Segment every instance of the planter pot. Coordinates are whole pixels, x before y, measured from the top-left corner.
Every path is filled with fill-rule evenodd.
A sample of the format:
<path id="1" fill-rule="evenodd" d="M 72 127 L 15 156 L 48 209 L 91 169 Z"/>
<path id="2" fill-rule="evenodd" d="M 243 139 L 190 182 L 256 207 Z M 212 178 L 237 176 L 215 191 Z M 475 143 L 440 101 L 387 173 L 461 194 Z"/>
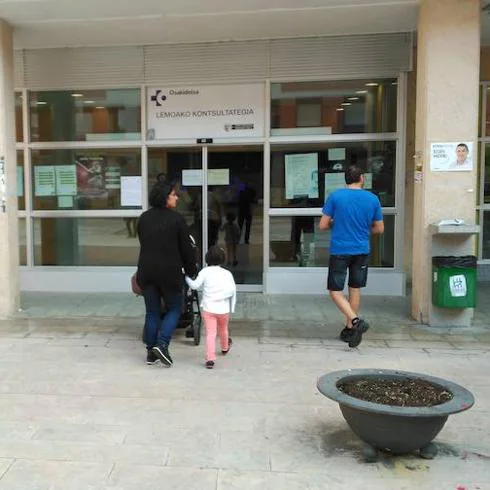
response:
<path id="1" fill-rule="evenodd" d="M 396 454 L 405 454 L 420 449 L 420 456 L 429 459 L 433 458 L 438 450 L 431 442 L 443 427 L 449 415 L 467 410 L 474 405 L 474 397 L 468 390 L 454 383 L 443 379 L 416 373 L 391 370 L 354 369 L 335 372 L 323 375 L 318 379 L 317 388 L 322 394 L 339 403 L 340 408 L 346 421 L 355 434 L 366 443 L 363 454 L 367 462 L 376 460 L 378 451 L 384 451 Z M 348 395 L 339 390 L 338 386 L 347 381 L 356 381 L 373 379 L 390 379 L 407 380 L 420 379 L 442 388 L 452 394 L 452 399 L 442 404 L 429 407 L 409 407 L 386 405 L 361 400 Z"/>

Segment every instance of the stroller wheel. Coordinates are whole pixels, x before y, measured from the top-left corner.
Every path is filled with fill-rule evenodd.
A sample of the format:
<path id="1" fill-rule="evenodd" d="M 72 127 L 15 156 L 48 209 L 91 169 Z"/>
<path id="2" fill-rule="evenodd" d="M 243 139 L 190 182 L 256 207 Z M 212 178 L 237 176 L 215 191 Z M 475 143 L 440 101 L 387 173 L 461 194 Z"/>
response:
<path id="1" fill-rule="evenodd" d="M 202 317 L 199 315 L 195 317 L 193 325 L 194 337 L 194 345 L 198 346 L 200 344 L 201 336 Z"/>

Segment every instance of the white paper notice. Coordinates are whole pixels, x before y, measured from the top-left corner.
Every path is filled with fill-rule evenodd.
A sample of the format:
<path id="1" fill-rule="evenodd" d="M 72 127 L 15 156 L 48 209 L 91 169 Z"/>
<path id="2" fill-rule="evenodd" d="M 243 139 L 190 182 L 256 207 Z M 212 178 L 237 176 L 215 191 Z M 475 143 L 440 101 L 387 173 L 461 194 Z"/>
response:
<path id="1" fill-rule="evenodd" d="M 229 169 L 208 169 L 208 185 L 229 185 Z"/>
<path id="2" fill-rule="evenodd" d="M 57 195 L 62 196 L 73 196 L 77 194 L 77 186 L 76 165 L 58 165 L 55 167 L 56 187 Z"/>
<path id="3" fill-rule="evenodd" d="M 430 162 L 430 171 L 446 171 L 450 172 L 467 171 L 471 171 L 473 168 L 473 142 L 446 142 L 442 143 L 431 143 Z"/>
<path id="4" fill-rule="evenodd" d="M 366 189 L 372 189 L 372 173 L 365 173 L 364 176 L 364 184 L 363 188 Z"/>
<path id="5" fill-rule="evenodd" d="M 55 167 L 51 165 L 49 166 L 34 166 L 35 196 L 39 197 L 54 196 L 56 195 L 56 190 Z"/>
<path id="6" fill-rule="evenodd" d="M 203 172 L 201 169 L 197 170 L 192 169 L 188 170 L 182 170 L 182 186 L 203 186 Z"/>
<path id="7" fill-rule="evenodd" d="M 122 176 L 120 181 L 121 185 L 121 206 L 137 207 L 142 205 L 141 184 L 141 176 Z"/>
<path id="8" fill-rule="evenodd" d="M 309 198 L 319 198 L 318 181 L 318 153 L 310 154 L 293 154 L 285 156 L 286 192 L 286 199 L 293 199 L 307 196 Z"/>
<path id="9" fill-rule="evenodd" d="M 342 173 L 329 173 L 325 174 L 325 198 L 332 192 L 338 189 L 345 187 L 345 176 L 343 172 Z"/>
<path id="10" fill-rule="evenodd" d="M 346 152 L 345 148 L 333 148 L 328 150 L 328 159 L 331 161 L 336 161 L 345 160 L 346 156 Z"/>
<path id="11" fill-rule="evenodd" d="M 74 204 L 74 197 L 72 196 L 58 196 L 57 200 L 58 202 L 58 207 L 59 209 L 68 208 L 73 208 Z"/>
<path id="12" fill-rule="evenodd" d="M 24 176 L 23 171 L 23 167 L 19 166 L 16 167 L 17 171 L 17 197 L 23 197 L 24 193 L 24 185 L 23 180 Z"/>

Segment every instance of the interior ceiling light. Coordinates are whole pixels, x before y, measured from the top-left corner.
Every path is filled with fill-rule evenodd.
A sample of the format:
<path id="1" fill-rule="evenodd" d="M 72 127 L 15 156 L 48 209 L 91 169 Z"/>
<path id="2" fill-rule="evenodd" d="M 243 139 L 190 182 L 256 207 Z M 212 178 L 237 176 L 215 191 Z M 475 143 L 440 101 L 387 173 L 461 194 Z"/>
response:
<path id="1" fill-rule="evenodd" d="M 370 82 L 366 83 L 366 86 L 371 87 L 377 87 L 378 85 L 378 83 L 374 82 Z"/>
<path id="2" fill-rule="evenodd" d="M 47 102 L 43 101 L 37 101 L 36 104 L 39 105 L 47 105 Z"/>
<path id="3" fill-rule="evenodd" d="M 345 102 L 340 105 L 345 106 L 350 106 L 353 104 L 349 102 Z"/>
<path id="4" fill-rule="evenodd" d="M 353 101 L 357 101 L 361 99 L 358 97 L 350 97 L 346 100 Z"/>
<path id="5" fill-rule="evenodd" d="M 94 104 L 94 101 L 90 100 L 86 100 L 82 102 L 85 104 Z"/>
<path id="6" fill-rule="evenodd" d="M 335 110 L 340 111 L 344 111 L 344 108 L 338 108 Z"/>
<path id="7" fill-rule="evenodd" d="M 83 97 L 83 94 L 79 93 L 72 93 L 72 95 L 71 93 L 72 97 Z"/>
<path id="8" fill-rule="evenodd" d="M 366 94 L 368 93 L 367 90 L 360 90 L 355 92 L 357 93 L 355 94 Z"/>
<path id="9" fill-rule="evenodd" d="M 105 107 L 103 106 L 97 106 L 96 109 L 105 109 Z"/>

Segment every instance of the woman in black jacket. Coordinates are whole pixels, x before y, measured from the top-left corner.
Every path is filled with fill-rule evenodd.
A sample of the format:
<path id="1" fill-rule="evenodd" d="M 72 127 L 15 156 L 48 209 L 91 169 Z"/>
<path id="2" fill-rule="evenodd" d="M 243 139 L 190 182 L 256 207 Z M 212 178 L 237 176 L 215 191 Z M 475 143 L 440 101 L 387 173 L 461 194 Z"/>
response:
<path id="1" fill-rule="evenodd" d="M 197 272 L 195 252 L 192 245 L 184 218 L 174 210 L 177 204 L 178 197 L 176 186 L 159 177 L 149 194 L 150 209 L 141 214 L 138 224 L 138 235 L 140 246 L 137 274 L 138 285 L 142 288 L 146 309 L 145 332 L 144 339 L 147 345 L 147 364 L 153 364 L 159 360 L 167 367 L 171 367 L 173 362 L 168 350 L 172 335 L 178 323 L 182 311 L 184 278 L 183 269 L 188 276 L 194 276 Z M 161 316 L 162 299 L 165 305 L 165 315 Z"/>

